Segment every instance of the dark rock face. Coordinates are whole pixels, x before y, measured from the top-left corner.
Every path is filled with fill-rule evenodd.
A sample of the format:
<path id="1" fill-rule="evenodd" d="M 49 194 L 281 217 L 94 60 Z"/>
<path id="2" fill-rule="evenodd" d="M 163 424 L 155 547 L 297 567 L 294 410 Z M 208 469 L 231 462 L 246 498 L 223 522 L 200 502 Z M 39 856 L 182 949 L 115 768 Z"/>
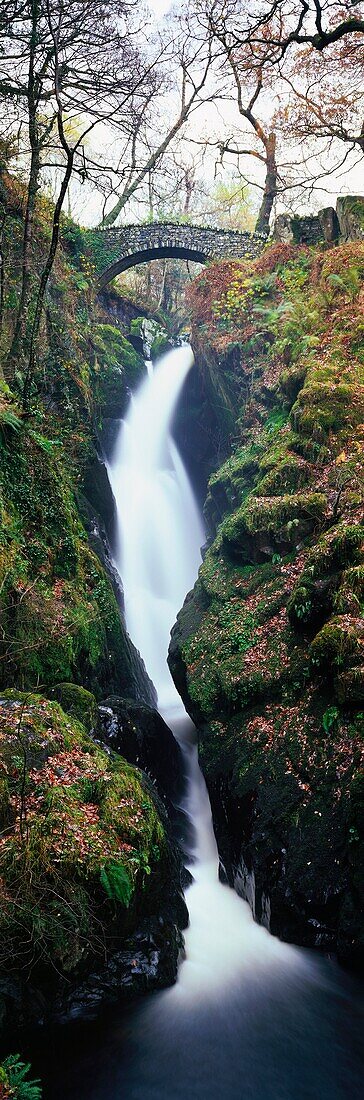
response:
<path id="1" fill-rule="evenodd" d="M 182 756 L 178 745 L 169 728 L 156 710 L 149 706 L 116 696 L 111 696 L 102 703 L 99 708 L 101 734 L 103 741 L 114 751 L 125 757 L 129 762 L 139 767 L 154 779 L 159 793 L 169 803 L 177 794 L 182 781 Z"/>
<path id="2" fill-rule="evenodd" d="M 135 348 L 134 339 L 131 339 L 130 330 L 131 321 L 146 315 L 145 309 L 140 309 L 135 303 L 128 299 L 122 297 L 110 288 L 105 288 L 100 295 L 101 305 L 110 316 L 118 325 L 133 345 Z M 137 347 L 138 352 L 141 347 Z"/>
<path id="3" fill-rule="evenodd" d="M 121 997 L 133 994 L 143 994 L 169 987 L 176 981 L 179 957 L 183 949 L 184 942 L 181 930 L 188 925 L 188 913 L 181 895 L 178 904 L 162 914 L 145 919 L 135 933 L 125 943 L 122 949 L 112 954 L 106 967 L 89 975 L 88 979 L 71 992 L 67 998 L 61 997 L 55 1007 L 55 1013 L 59 1018 L 70 1019 L 95 1015 L 101 1006 L 119 1001 Z"/>
<path id="4" fill-rule="evenodd" d="M 169 987 L 176 981 L 178 965 L 184 942 L 181 929 L 188 925 L 188 913 L 182 895 L 177 895 L 173 904 L 162 913 L 145 918 L 133 935 L 124 942 L 121 949 L 111 952 L 105 965 L 94 969 L 86 978 L 72 981 L 56 989 L 35 987 L 18 979 L 0 980 L 0 1026 L 5 1017 L 8 1032 L 31 1026 L 43 1026 L 55 1022 L 65 1022 L 82 1018 L 92 1018 L 106 1005 L 119 1002 L 122 997 L 147 993 Z"/>
<path id="5" fill-rule="evenodd" d="M 249 904 L 256 920 L 287 942 L 298 943 L 304 946 L 337 951 L 343 961 L 358 963 L 357 947 L 351 952 L 354 926 L 344 928 L 342 920 L 343 897 L 346 885 L 346 873 L 343 867 L 343 809 L 339 806 L 336 815 L 323 815 L 318 819 L 307 813 L 306 828 L 297 845 L 294 824 L 280 823 L 278 809 L 280 803 L 282 815 L 287 818 L 291 808 L 283 803 L 281 782 L 277 781 L 276 788 L 257 789 L 240 798 L 231 791 L 228 777 L 219 777 L 212 783 L 211 801 L 215 811 L 215 824 L 228 881 Z"/>
<path id="6" fill-rule="evenodd" d="M 85 470 L 83 484 L 83 492 L 92 507 L 101 518 L 108 532 L 112 533 L 115 525 L 116 507 L 105 464 L 95 451 L 93 457 L 88 464 Z"/>

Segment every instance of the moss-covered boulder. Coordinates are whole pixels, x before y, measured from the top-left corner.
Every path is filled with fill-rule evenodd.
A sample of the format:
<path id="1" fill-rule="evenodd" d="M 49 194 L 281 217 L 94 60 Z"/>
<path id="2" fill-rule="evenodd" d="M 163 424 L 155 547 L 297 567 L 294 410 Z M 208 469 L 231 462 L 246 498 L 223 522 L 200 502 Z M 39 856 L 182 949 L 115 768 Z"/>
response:
<path id="1" fill-rule="evenodd" d="M 223 541 L 229 551 L 238 556 L 240 560 L 247 562 L 270 556 L 276 551 L 288 550 L 290 546 L 295 546 L 323 521 L 327 505 L 325 496 L 320 493 L 299 492 L 278 496 L 270 497 L 250 495 L 244 504 L 223 522 L 221 529 Z"/>
<path id="2" fill-rule="evenodd" d="M 91 340 L 94 352 L 93 384 L 92 391 L 96 414 L 102 418 L 120 418 L 124 413 L 130 390 L 134 389 L 145 373 L 145 364 L 143 358 L 136 350 L 116 325 L 104 322 L 93 325 Z"/>
<path id="3" fill-rule="evenodd" d="M 173 854 L 153 788 L 142 773 L 114 753 L 105 751 L 88 736 L 82 723 L 42 696 L 22 694 L 14 690 L 0 697 L 0 766 L 3 785 L 2 809 L 3 829 L 0 844 L 0 870 L 2 889 L 0 908 L 1 949 L 0 966 L 0 989 L 11 1016 L 16 998 L 23 1006 L 23 982 L 42 991 L 44 996 L 60 997 L 67 976 L 70 994 L 80 980 L 84 982 L 91 970 L 104 965 L 106 955 L 120 948 L 146 916 L 164 911 L 176 885 Z M 170 933 L 170 973 L 175 969 L 179 940 Z M 159 984 L 158 966 L 153 978 Z M 71 696 L 64 685 L 63 697 Z M 172 892 L 167 882 L 172 875 Z M 34 1010 L 40 1001 L 35 995 Z M 15 993 L 8 979 L 11 974 Z"/>
<path id="4" fill-rule="evenodd" d="M 52 690 L 52 698 L 58 702 L 64 712 L 82 723 L 88 733 L 96 729 L 98 722 L 98 709 L 96 700 L 94 695 L 85 688 L 73 683 L 59 683 Z"/>

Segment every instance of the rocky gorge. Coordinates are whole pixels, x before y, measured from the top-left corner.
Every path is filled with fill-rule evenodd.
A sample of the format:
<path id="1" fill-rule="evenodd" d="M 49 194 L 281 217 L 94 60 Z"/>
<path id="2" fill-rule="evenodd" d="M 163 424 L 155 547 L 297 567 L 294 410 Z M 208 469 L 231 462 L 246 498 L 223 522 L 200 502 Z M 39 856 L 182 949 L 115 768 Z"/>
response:
<path id="1" fill-rule="evenodd" d="M 174 428 L 200 499 L 206 492 L 205 515 L 208 539 L 197 583 L 182 608 L 172 634 L 169 663 L 177 687 L 198 731 L 200 758 L 210 795 L 221 860 L 221 873 L 251 905 L 256 920 L 287 941 L 337 952 L 341 961 L 355 966 L 362 960 L 363 852 L 363 497 L 364 246 L 361 241 L 310 245 L 286 240 L 268 243 L 259 258 L 214 262 L 192 283 L 189 298 L 195 365 L 186 382 Z M 97 294 L 98 241 L 65 217 L 43 327 L 44 360 L 39 369 L 37 414 L 24 417 L 19 401 L 16 374 L 0 377 L 1 598 L 0 729 L 1 1020 L 5 1036 L 16 1026 L 95 1015 L 104 1003 L 173 984 L 188 917 L 180 886 L 185 880 L 174 828 L 182 768 L 179 748 L 156 708 L 155 690 L 125 628 L 122 585 L 113 564 L 115 507 L 102 454 L 111 450 L 116 424 L 146 370 L 133 326 L 139 311 L 114 289 Z M 6 247 L 10 258 L 22 231 L 22 186 L 9 176 L 6 182 Z M 39 200 L 36 240 L 41 251 L 47 231 L 47 203 Z M 9 281 L 5 306 L 5 327 L 17 289 L 16 274 Z"/>

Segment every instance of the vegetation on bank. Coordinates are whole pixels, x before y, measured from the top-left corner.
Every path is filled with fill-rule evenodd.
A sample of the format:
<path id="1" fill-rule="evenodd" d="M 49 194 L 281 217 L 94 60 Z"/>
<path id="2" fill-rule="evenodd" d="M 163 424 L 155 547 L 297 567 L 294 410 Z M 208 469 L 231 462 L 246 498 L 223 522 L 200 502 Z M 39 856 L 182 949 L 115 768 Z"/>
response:
<path id="1" fill-rule="evenodd" d="M 106 753 L 86 733 L 84 726 L 54 703 L 39 695 L 23 694 L 13 690 L 2 695 L 0 718 L 1 768 L 0 793 L 0 873 L 2 890 L 0 899 L 1 965 L 10 974 L 23 971 L 34 978 L 45 973 L 58 977 L 84 967 L 90 957 L 104 957 L 111 934 L 120 938 L 131 927 L 152 869 L 157 879 L 167 854 L 165 834 L 154 803 L 140 773 L 115 754 Z"/>
<path id="2" fill-rule="evenodd" d="M 363 507 L 364 443 L 364 245 L 358 242 L 323 251 L 288 245 L 272 245 L 252 264 L 230 262 L 212 266 L 197 279 L 190 294 L 195 351 L 218 402 L 222 386 L 235 413 L 234 443 L 229 457 L 210 479 L 205 513 L 212 537 L 192 599 L 180 615 L 171 660 L 181 681 L 181 660 L 189 704 L 200 727 L 202 763 L 212 784 L 224 777 L 235 800 L 245 807 L 245 850 L 255 866 L 258 889 L 272 896 L 272 927 L 290 936 L 338 943 L 344 955 L 364 948 L 360 928 L 363 899 L 363 806 L 364 602 Z"/>
<path id="3" fill-rule="evenodd" d="M 0 1100 L 41 1100 L 42 1094 L 39 1080 L 28 1079 L 31 1069 L 30 1064 L 22 1062 L 19 1055 L 15 1054 L 7 1057 L 0 1065 Z"/>
<path id="4" fill-rule="evenodd" d="M 24 414 L 22 370 L 7 355 L 20 288 L 19 271 L 16 260 L 23 231 L 25 194 L 20 182 L 5 174 L 1 180 L 3 277 L 0 386 L 0 947 L 0 1020 L 5 1029 L 16 1013 L 27 1021 L 26 989 L 41 990 L 44 999 L 87 979 L 92 968 L 100 969 L 147 915 L 158 912 L 168 892 L 172 855 L 155 792 L 141 772 L 116 754 L 104 751 L 91 736 L 97 729 L 97 701 L 113 692 L 133 699 L 143 684 L 148 698 L 149 681 L 127 635 L 112 581 L 106 569 L 102 540 L 94 537 L 97 486 L 99 434 L 109 416 L 121 417 L 130 392 L 146 369 L 127 337 L 134 310 L 126 309 L 115 288 L 111 298 L 98 299 L 89 234 L 65 217 L 41 323 L 41 343 L 32 382 L 29 408 Z M 38 1086 L 14 1059 L 1 1064 L 0 1096 L 36 1100 Z M 49 242 L 51 210 L 44 196 L 38 196 L 33 230 L 34 262 L 41 264 Z M 99 498 L 107 491 L 101 480 Z"/>
<path id="5" fill-rule="evenodd" d="M 2 618 L 0 645 L 0 686 L 33 689 L 38 685 L 48 690 L 60 681 L 76 681 L 100 696 L 106 691 L 126 689 L 130 676 L 130 656 L 120 614 L 110 581 L 89 542 L 82 519 L 85 476 L 95 457 L 98 432 L 105 416 L 121 414 L 129 390 L 144 372 L 144 364 L 119 327 L 98 302 L 93 281 L 94 267 L 85 233 L 68 219 L 63 222 L 63 247 L 57 255 L 42 330 L 42 349 L 32 390 L 33 414 L 24 418 L 21 407 L 21 380 L 15 368 L 7 363 L 5 354 L 19 288 L 16 255 L 23 228 L 23 190 L 15 178 L 6 178 L 6 216 L 3 229 L 6 278 L 3 307 L 3 373 L 0 377 L 0 607 Z M 36 244 L 40 254 L 49 232 L 49 213 L 46 199 L 37 200 Z"/>

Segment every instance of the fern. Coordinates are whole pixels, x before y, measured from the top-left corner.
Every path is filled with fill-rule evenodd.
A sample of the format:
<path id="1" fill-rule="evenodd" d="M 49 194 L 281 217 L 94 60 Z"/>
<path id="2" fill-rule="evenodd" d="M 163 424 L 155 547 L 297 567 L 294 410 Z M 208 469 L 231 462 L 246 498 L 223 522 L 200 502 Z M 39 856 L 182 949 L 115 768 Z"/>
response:
<path id="1" fill-rule="evenodd" d="M 120 902 L 126 909 L 129 905 L 133 890 L 131 881 L 127 872 L 123 866 L 114 860 L 110 860 L 102 869 L 100 875 L 100 882 L 105 892 L 109 899 Z"/>
<path id="2" fill-rule="evenodd" d="M 20 1055 L 16 1054 L 7 1057 L 2 1064 L 2 1068 L 5 1072 L 8 1083 L 15 1100 L 41 1100 L 42 1092 L 39 1080 L 27 1080 L 31 1067 L 30 1063 L 21 1062 Z"/>
<path id="3" fill-rule="evenodd" d="M 4 432 L 8 429 L 17 433 L 22 428 L 22 422 L 17 412 L 11 406 L 5 405 L 0 408 L 0 430 Z"/>
<path id="4" fill-rule="evenodd" d="M 345 272 L 344 276 L 341 276 L 336 273 L 330 274 L 327 278 L 327 282 L 328 282 L 335 287 L 337 287 L 346 293 L 350 299 L 354 299 L 359 292 L 361 283 L 359 273 L 356 268 L 350 267 Z"/>
<path id="5" fill-rule="evenodd" d="M 56 446 L 60 444 L 60 440 L 52 440 L 48 439 L 39 433 L 33 430 L 31 430 L 30 434 L 36 443 L 45 453 L 49 454 L 53 454 Z"/>

